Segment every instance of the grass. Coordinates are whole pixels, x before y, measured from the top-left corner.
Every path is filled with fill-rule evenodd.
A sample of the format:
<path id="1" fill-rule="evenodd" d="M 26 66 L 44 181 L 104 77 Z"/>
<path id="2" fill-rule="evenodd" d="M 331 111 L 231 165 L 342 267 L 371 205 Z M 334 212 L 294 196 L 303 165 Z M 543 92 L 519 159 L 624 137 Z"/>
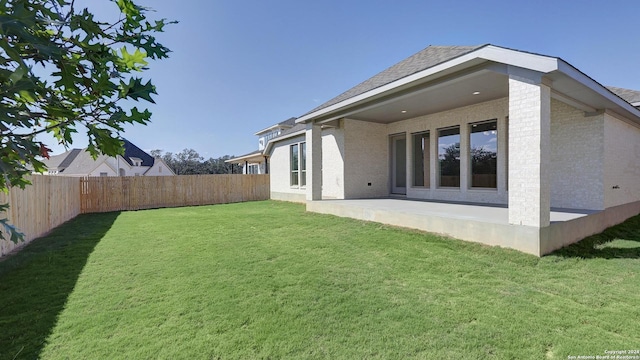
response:
<path id="1" fill-rule="evenodd" d="M 604 351 L 635 349 L 640 343 L 640 217 L 542 259 L 508 250 L 488 247 L 382 225 L 304 212 L 303 205 L 267 201 L 250 203 L 88 215 L 80 216 L 0 263 L 0 358 L 86 359 L 101 358 L 117 359 L 158 358 L 233 359 L 324 358 L 337 359 L 388 358 L 459 359 L 565 359 L 570 355 L 604 355 Z"/>

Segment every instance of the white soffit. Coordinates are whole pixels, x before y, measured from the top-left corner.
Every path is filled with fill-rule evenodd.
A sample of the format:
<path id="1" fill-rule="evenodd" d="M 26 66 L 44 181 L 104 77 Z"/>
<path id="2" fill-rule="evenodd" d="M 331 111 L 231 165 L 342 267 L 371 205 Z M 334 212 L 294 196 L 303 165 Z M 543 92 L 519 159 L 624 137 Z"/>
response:
<path id="1" fill-rule="evenodd" d="M 488 45 L 477 50 L 405 77 L 385 85 L 306 115 L 298 119 L 296 123 L 305 122 L 310 120 L 342 109 L 367 100 L 371 100 L 377 96 L 384 95 L 424 82 L 437 79 L 439 77 L 444 76 L 489 61 L 517 66 L 545 73 L 553 71 L 558 69 L 558 59 L 556 58 L 539 55 Z"/>

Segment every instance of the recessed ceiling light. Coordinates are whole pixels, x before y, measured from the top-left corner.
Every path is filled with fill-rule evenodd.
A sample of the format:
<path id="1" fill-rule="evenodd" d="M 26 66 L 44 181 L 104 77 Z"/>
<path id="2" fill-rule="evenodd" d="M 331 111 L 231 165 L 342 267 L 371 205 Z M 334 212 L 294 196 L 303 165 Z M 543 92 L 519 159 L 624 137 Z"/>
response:
<path id="1" fill-rule="evenodd" d="M 401 113 L 407 113 L 407 110 L 401 110 Z"/>
<path id="2" fill-rule="evenodd" d="M 479 95 L 481 93 L 478 91 L 476 91 L 471 94 L 475 95 Z"/>

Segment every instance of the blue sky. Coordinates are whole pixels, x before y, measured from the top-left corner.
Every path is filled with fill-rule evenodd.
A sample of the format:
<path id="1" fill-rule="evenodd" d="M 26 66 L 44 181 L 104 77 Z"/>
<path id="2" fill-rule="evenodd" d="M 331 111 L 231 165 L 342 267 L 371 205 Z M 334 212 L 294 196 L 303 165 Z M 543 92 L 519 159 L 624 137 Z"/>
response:
<path id="1" fill-rule="evenodd" d="M 602 84 L 640 90 L 640 33 L 638 27 L 640 4 L 636 1 L 545 0 L 529 1 L 442 1 L 368 1 L 216 0 L 138 0 L 139 4 L 156 9 L 149 17 L 176 19 L 180 24 L 169 26 L 159 39 L 173 51 L 169 59 L 151 63 L 147 74 L 157 87 L 156 105 L 147 106 L 153 113 L 151 125 L 128 127 L 124 136 L 142 148 L 178 152 L 185 148 L 193 148 L 206 158 L 244 154 L 257 148 L 256 131 L 293 116 L 299 116 L 364 80 L 430 45 L 476 45 L 485 43 L 561 57 Z M 99 15 L 116 5 L 105 0 L 85 0 L 90 10 Z M 73 147 L 86 147 L 85 136 L 76 136 Z M 58 146 L 51 146 L 57 154 L 65 149 Z"/>

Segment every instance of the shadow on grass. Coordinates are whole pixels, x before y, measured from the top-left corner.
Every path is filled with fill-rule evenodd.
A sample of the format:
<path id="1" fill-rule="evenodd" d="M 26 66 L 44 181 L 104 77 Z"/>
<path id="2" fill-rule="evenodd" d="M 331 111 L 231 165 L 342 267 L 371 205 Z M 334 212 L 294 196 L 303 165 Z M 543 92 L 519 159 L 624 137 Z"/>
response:
<path id="1" fill-rule="evenodd" d="M 79 277 L 91 253 L 110 228 L 118 216 L 119 212 L 81 215 L 57 228 L 52 233 L 29 244 L 16 254 L 0 262 L 0 359 L 38 358 L 47 338 L 56 325 L 59 314 L 63 311 L 68 297 L 72 292 Z"/>
<path id="2" fill-rule="evenodd" d="M 593 235 L 567 247 L 555 251 L 551 255 L 566 257 L 595 258 L 614 259 L 624 258 L 633 259 L 640 258 L 640 214 L 618 225 L 612 227 L 599 234 Z"/>

